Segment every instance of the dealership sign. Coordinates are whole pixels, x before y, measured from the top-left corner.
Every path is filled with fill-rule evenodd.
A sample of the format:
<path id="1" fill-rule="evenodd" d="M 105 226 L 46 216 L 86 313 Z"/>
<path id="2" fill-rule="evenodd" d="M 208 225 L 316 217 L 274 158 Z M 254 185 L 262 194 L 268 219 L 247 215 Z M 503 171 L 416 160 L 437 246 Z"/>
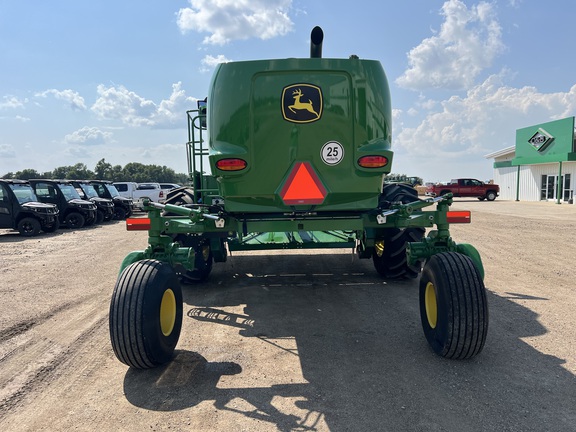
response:
<path id="1" fill-rule="evenodd" d="M 537 132 L 528 140 L 528 143 L 532 145 L 537 151 L 542 152 L 555 138 L 543 129 L 544 128 L 539 128 Z"/>

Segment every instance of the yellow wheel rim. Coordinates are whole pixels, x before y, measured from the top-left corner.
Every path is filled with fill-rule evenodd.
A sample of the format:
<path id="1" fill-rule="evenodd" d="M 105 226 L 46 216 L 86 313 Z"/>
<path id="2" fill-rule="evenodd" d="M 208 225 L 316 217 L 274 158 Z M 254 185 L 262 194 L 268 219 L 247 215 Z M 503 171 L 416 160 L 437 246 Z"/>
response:
<path id="1" fill-rule="evenodd" d="M 204 245 L 202 248 L 202 254 L 204 262 L 207 262 L 209 258 L 210 254 L 210 246 L 208 245 Z"/>
<path id="2" fill-rule="evenodd" d="M 161 301 L 160 310 L 160 322 L 161 330 L 164 336 L 169 336 L 173 330 L 175 325 L 177 308 L 176 299 L 174 293 L 171 289 L 167 289 L 164 293 Z"/>
<path id="3" fill-rule="evenodd" d="M 384 242 L 382 239 L 381 241 L 377 241 L 374 246 L 376 254 L 378 257 L 382 257 L 382 256 L 384 252 Z"/>
<path id="4" fill-rule="evenodd" d="M 435 288 L 433 282 L 428 282 L 426 286 L 424 295 L 426 315 L 429 323 L 430 327 L 434 329 L 436 327 L 438 314 L 437 307 L 437 301 Z"/>

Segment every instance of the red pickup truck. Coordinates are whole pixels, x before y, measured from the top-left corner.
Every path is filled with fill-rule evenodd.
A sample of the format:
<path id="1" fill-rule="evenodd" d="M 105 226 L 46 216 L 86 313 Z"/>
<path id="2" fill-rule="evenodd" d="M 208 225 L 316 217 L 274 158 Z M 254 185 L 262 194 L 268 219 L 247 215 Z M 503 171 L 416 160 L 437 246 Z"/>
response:
<path id="1" fill-rule="evenodd" d="M 476 197 L 481 201 L 485 199 L 492 202 L 499 194 L 500 189 L 498 185 L 494 184 L 487 184 L 476 179 L 463 178 L 461 179 L 454 179 L 449 182 L 451 183 L 443 184 L 441 183 L 433 185 L 427 187 L 425 195 L 430 196 L 439 196 L 451 192 L 454 197 Z"/>

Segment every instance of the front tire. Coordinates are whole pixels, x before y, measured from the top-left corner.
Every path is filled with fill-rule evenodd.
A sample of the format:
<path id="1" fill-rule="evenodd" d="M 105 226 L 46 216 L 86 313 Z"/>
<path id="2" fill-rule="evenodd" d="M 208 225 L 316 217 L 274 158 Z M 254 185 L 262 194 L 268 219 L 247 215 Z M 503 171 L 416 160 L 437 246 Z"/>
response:
<path id="1" fill-rule="evenodd" d="M 420 280 L 419 293 L 421 321 L 425 336 L 433 351 L 442 357 L 450 359 L 466 359 L 474 357 L 482 351 L 486 340 L 488 325 L 488 308 L 485 288 L 481 275 L 470 258 L 462 254 L 451 252 L 444 252 L 433 256 L 429 259 L 424 269 Z"/>
<path id="2" fill-rule="evenodd" d="M 22 236 L 28 237 L 35 236 L 39 234 L 41 230 L 41 226 L 40 222 L 36 219 L 32 217 L 24 217 L 18 222 L 17 229 Z"/>
<path id="3" fill-rule="evenodd" d="M 156 260 L 149 259 L 136 262 L 126 267 L 119 277 L 114 290 L 110 306 L 109 324 L 112 347 L 117 358 L 126 365 L 139 369 L 153 368 L 169 361 L 172 357 L 180 335 L 183 315 L 183 305 L 181 288 L 177 276 L 168 264 Z"/>
<path id="4" fill-rule="evenodd" d="M 496 192 L 492 191 L 488 191 L 486 195 L 486 199 L 489 201 L 494 201 L 496 198 Z"/>

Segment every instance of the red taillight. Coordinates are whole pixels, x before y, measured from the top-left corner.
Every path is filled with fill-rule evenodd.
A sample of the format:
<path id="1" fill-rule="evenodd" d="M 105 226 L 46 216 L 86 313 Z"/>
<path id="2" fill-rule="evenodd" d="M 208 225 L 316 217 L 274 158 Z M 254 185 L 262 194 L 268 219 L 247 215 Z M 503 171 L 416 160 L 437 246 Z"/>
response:
<path id="1" fill-rule="evenodd" d="M 164 196 L 164 191 L 162 190 L 160 190 L 159 194 L 159 198 L 163 198 Z"/>
<path id="2" fill-rule="evenodd" d="M 450 223 L 470 223 L 471 221 L 471 212 L 469 211 L 448 211 L 447 214 L 447 222 Z"/>
<path id="3" fill-rule="evenodd" d="M 225 159 L 221 159 L 216 162 L 216 166 L 219 170 L 226 171 L 237 171 L 245 169 L 247 165 L 247 162 L 241 159 L 235 158 L 229 158 Z"/>
<path id="4" fill-rule="evenodd" d="M 149 230 L 150 228 L 150 219 L 148 218 L 127 218 L 126 221 L 126 228 L 128 231 L 145 230 Z"/>
<path id="5" fill-rule="evenodd" d="M 360 167 L 367 168 L 382 168 L 388 164 L 388 159 L 383 156 L 364 156 L 359 158 L 357 162 Z"/>

